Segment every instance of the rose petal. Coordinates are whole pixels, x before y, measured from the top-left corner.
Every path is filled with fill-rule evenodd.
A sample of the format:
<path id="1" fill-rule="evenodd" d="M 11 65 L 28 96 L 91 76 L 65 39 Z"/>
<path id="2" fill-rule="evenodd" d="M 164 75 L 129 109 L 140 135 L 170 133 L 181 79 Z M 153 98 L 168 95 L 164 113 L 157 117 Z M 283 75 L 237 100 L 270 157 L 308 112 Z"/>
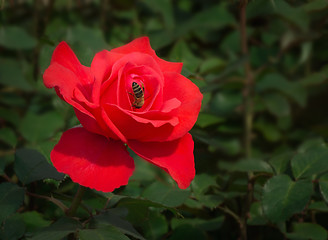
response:
<path id="1" fill-rule="evenodd" d="M 50 66 L 46 70 L 43 76 L 45 86 L 49 88 L 54 87 L 56 91 L 57 95 L 77 109 L 84 114 L 89 116 L 90 118 L 94 118 L 90 112 L 90 109 L 98 107 L 91 99 L 92 91 L 92 80 L 93 78 L 90 69 L 80 64 L 74 53 L 70 48 L 65 42 L 61 42 L 57 47 L 53 53 Z"/>
<path id="2" fill-rule="evenodd" d="M 79 72 L 80 70 L 80 63 L 76 56 L 72 50 L 68 45 L 66 42 L 62 41 L 63 42 L 60 42 L 54 51 L 52 56 L 51 63 L 51 64 L 56 63 L 57 63 L 68 69 L 69 69 L 74 72 Z"/>
<path id="3" fill-rule="evenodd" d="M 127 109 L 131 109 L 131 105 L 128 92 L 131 92 L 131 90 L 127 89 L 127 84 L 132 85 L 131 80 L 132 76 L 143 78 L 146 90 L 146 94 L 148 94 L 148 90 L 152 89 L 152 96 L 145 96 L 146 101 L 150 102 L 150 106 L 155 106 L 159 107 L 162 103 L 162 88 L 164 80 L 163 75 L 156 61 L 150 56 L 146 54 L 140 53 L 131 53 L 126 55 L 119 60 L 113 65 L 109 78 L 102 84 L 100 93 L 101 95 L 100 101 L 101 105 L 109 103 L 113 104 L 117 104 L 121 107 Z"/>
<path id="4" fill-rule="evenodd" d="M 202 95 L 197 86 L 188 79 L 179 74 L 170 72 L 172 73 L 164 73 L 165 81 L 163 92 L 164 103 L 163 108 L 157 111 L 141 112 L 135 112 L 127 111 L 116 106 L 108 104 L 103 106 L 107 114 L 112 119 L 113 123 L 122 133 L 128 139 L 137 139 L 141 141 L 153 141 L 160 142 L 171 141 L 182 137 L 192 128 L 196 121 L 200 110 L 201 105 Z"/>
<path id="5" fill-rule="evenodd" d="M 102 117 L 107 125 L 115 135 L 115 137 L 114 139 L 118 138 L 125 143 L 127 142 L 127 140 L 126 136 L 122 134 L 122 133 L 113 122 L 109 117 L 106 112 L 102 109 L 101 116 L 102 114 Z"/>
<path id="6" fill-rule="evenodd" d="M 91 116 L 89 112 L 85 107 L 92 108 L 96 106 L 88 101 L 82 96 L 80 100 L 78 96 L 82 95 L 87 94 L 85 90 L 81 85 L 77 76 L 70 70 L 57 63 L 54 63 L 47 68 L 43 76 L 45 86 L 49 88 L 55 87 L 57 94 L 64 100 L 68 103 L 73 106 L 80 111 L 86 114 Z M 80 92 L 82 91 L 85 93 Z M 80 86 L 80 88 L 77 87 Z"/>
<path id="7" fill-rule="evenodd" d="M 107 50 L 104 50 L 96 54 L 92 61 L 91 66 L 91 70 L 94 74 L 95 78 L 101 82 L 106 81 L 109 77 L 111 73 L 113 65 L 121 58 L 124 56 L 123 54 L 113 53 L 112 52 Z"/>
<path id="8" fill-rule="evenodd" d="M 128 183 L 128 179 L 132 174 L 134 170 L 134 163 L 132 158 L 127 151 L 125 146 L 121 141 L 109 140 L 102 136 L 88 132 L 88 131 L 81 127 L 75 127 L 64 132 L 58 144 L 56 145 L 51 153 L 51 160 L 58 171 L 69 175 L 73 181 L 90 188 L 93 188 L 99 191 L 110 192 L 119 187 Z"/>
<path id="9" fill-rule="evenodd" d="M 200 92 L 198 87 L 188 79 L 180 74 L 174 73 L 172 72 L 168 73 L 164 73 L 165 84 L 163 90 L 163 100 L 167 101 L 173 98 L 177 98 L 181 102 L 181 106 L 175 110 L 174 116 L 178 117 L 179 121 L 179 125 L 175 126 L 169 137 L 166 140 L 168 141 L 176 139 L 181 137 L 185 135 L 194 125 L 198 117 L 199 112 L 201 107 L 201 103 L 203 96 Z"/>
<path id="10" fill-rule="evenodd" d="M 93 99 L 91 99 L 92 93 L 92 89 L 94 81 L 94 77 L 91 73 L 90 68 L 83 66 L 79 61 L 71 49 L 65 42 L 61 42 L 56 48 L 53 53 L 50 66 L 45 72 L 43 76 L 45 86 L 49 88 L 57 87 L 60 93 L 65 100 L 69 100 L 73 95 L 73 89 L 77 90 L 78 89 L 90 103 L 95 103 Z"/>
<path id="11" fill-rule="evenodd" d="M 107 81 L 103 84 L 101 91 L 102 94 L 105 91 L 108 86 L 112 84 L 112 81 L 116 80 L 119 70 L 123 68 L 127 63 L 131 63 L 135 66 L 141 65 L 140 66 L 144 65 L 149 67 L 155 70 L 158 74 L 162 75 L 162 72 L 158 64 L 153 58 L 146 54 L 135 52 L 132 53 L 128 54 L 125 55 L 113 64 L 110 70 L 110 74 Z M 113 51 L 111 51 L 107 53 L 111 56 L 112 52 Z M 163 81 L 162 76 L 161 77 L 160 81 Z"/>
<path id="12" fill-rule="evenodd" d="M 112 53 L 128 54 L 134 52 L 138 52 L 145 53 L 150 55 L 156 60 L 160 67 L 161 68 L 162 72 L 173 72 L 180 73 L 182 68 L 182 63 L 173 62 L 169 62 L 159 58 L 151 47 L 148 37 L 140 37 L 125 45 L 111 50 Z"/>
<path id="13" fill-rule="evenodd" d="M 111 120 L 113 125 L 115 125 L 118 131 L 127 139 L 137 139 L 141 141 L 163 141 L 169 136 L 173 129 L 179 122 L 177 117 L 173 116 L 170 112 L 152 111 L 136 114 L 134 112 L 123 109 L 115 105 L 108 104 L 103 106 L 105 111 L 107 115 Z M 174 101 L 172 101 L 172 104 L 175 104 Z M 176 106 L 180 106 L 177 103 Z"/>
<path id="14" fill-rule="evenodd" d="M 121 87 L 118 92 L 118 94 L 120 97 L 120 101 L 118 105 L 124 109 L 133 110 L 137 112 L 145 112 L 151 110 L 149 109 L 155 110 L 161 107 L 163 100 L 162 94 L 163 84 L 164 79 L 162 73 L 159 74 L 156 70 L 146 65 L 136 65 L 131 63 L 127 63 L 122 71 L 119 81 L 121 83 Z M 133 109 L 132 104 L 134 101 L 132 86 L 132 82 L 136 82 L 143 88 L 144 96 L 144 105 L 139 109 Z M 126 94 L 123 93 L 126 92 Z"/>
<path id="15" fill-rule="evenodd" d="M 102 135 L 115 140 L 120 140 L 124 142 L 127 142 L 126 138 L 114 124 L 110 118 L 107 115 L 102 108 L 97 108 L 99 109 L 95 109 L 90 113 L 92 117 L 79 111 L 78 109 L 74 109 L 77 117 L 84 128 L 91 132 Z"/>
<path id="16" fill-rule="evenodd" d="M 98 118 L 97 116 L 98 120 L 97 122 L 95 115 L 94 117 L 93 114 L 90 113 L 86 114 L 80 111 L 76 108 L 74 106 L 74 110 L 77 117 L 82 126 L 89 131 L 94 133 L 109 137 L 109 135 L 106 130 L 108 127 L 104 124 L 101 126 L 102 121 L 99 121 L 99 116 Z M 100 110 L 95 110 L 98 111 Z"/>
<path id="17" fill-rule="evenodd" d="M 103 50 L 95 55 L 91 64 L 91 70 L 95 77 L 94 89 L 93 90 L 94 98 L 100 99 L 100 97 L 101 87 L 104 82 L 107 81 L 112 72 L 113 65 L 119 61 L 124 55 L 115 53 L 112 53 L 106 50 Z"/>
<path id="18" fill-rule="evenodd" d="M 160 111 L 163 113 L 167 113 L 173 111 L 171 110 L 176 109 L 181 106 L 181 102 L 176 98 L 171 98 L 173 99 L 170 99 L 164 102 L 162 106 L 161 107 Z"/>
<path id="19" fill-rule="evenodd" d="M 132 140 L 128 142 L 129 147 L 138 155 L 146 160 L 163 169 L 168 172 L 171 176 L 177 183 L 180 188 L 184 189 L 188 187 L 195 176 L 194 157 L 193 153 L 194 145 L 193 139 L 188 132 L 184 137 L 173 141 L 167 142 L 143 142 Z"/>

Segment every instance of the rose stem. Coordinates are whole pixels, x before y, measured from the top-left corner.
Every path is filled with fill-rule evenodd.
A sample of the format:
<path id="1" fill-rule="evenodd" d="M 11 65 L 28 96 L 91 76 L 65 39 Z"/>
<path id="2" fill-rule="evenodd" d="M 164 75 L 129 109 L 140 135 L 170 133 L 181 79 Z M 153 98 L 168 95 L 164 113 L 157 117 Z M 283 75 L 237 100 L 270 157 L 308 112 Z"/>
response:
<path id="1" fill-rule="evenodd" d="M 244 154 L 247 160 L 251 157 L 252 143 L 252 137 L 253 115 L 253 92 L 254 80 L 252 70 L 249 60 L 244 63 L 245 75 L 243 92 L 244 106 Z M 240 0 L 240 30 L 241 48 L 243 56 L 248 56 L 248 45 L 246 24 L 247 20 L 246 15 L 246 8 L 249 0 Z M 241 240 L 247 240 L 247 227 L 246 225 L 247 217 L 253 197 L 253 185 L 252 181 L 253 177 L 253 173 L 249 171 L 248 176 L 248 192 L 247 192 L 245 209 L 243 209 L 242 217 L 241 232 Z"/>
<path id="2" fill-rule="evenodd" d="M 254 81 L 253 80 L 253 76 L 249 60 L 244 63 L 245 72 L 244 87 L 243 91 L 244 103 L 244 137 L 245 157 L 247 158 L 251 157 L 252 137 L 253 113 L 253 104 L 252 97 Z M 240 20 L 241 42 L 242 54 L 247 57 L 248 54 L 247 36 L 246 29 L 246 12 L 247 0 L 243 0 L 241 3 L 240 14 Z"/>
<path id="3" fill-rule="evenodd" d="M 76 211 L 81 203 L 82 197 L 86 189 L 86 188 L 80 185 L 75 195 L 71 205 L 67 212 L 66 213 L 67 216 L 72 217 L 75 215 Z"/>

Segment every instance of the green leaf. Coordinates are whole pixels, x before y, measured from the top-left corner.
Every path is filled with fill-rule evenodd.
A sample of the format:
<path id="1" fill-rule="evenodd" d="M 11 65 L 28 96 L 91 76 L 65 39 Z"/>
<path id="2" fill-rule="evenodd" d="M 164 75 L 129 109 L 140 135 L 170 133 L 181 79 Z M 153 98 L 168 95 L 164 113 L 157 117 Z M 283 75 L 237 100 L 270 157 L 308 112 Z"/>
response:
<path id="1" fill-rule="evenodd" d="M 228 25 L 232 25 L 236 22 L 234 16 L 228 11 L 225 3 L 221 3 L 206 9 L 196 14 L 194 14 L 190 21 L 184 24 L 183 27 L 187 29 L 195 31 L 205 29 L 219 29 L 224 27 Z"/>
<path id="2" fill-rule="evenodd" d="M 18 62 L 13 59 L 8 59 L 0 58 L 0 84 L 5 86 L 8 87 L 14 87 L 23 90 L 31 90 L 32 88 L 30 84 L 27 81 L 23 73 L 22 68 Z"/>
<path id="3" fill-rule="evenodd" d="M 197 198 L 200 204 L 207 207 L 211 209 L 213 209 L 220 205 L 224 201 L 224 197 L 220 195 L 208 194 L 204 195 L 201 195 L 197 196 Z"/>
<path id="4" fill-rule="evenodd" d="M 293 157 L 291 161 L 291 165 L 293 174 L 296 179 L 303 178 L 309 178 L 313 175 L 317 175 L 324 172 L 328 170 L 327 160 L 328 156 L 328 148 L 317 148 L 319 149 L 308 150 L 308 151 L 304 153 L 300 153 Z"/>
<path id="5" fill-rule="evenodd" d="M 143 190 L 141 186 L 141 182 L 137 181 L 135 181 L 130 178 L 129 181 L 128 185 L 125 186 L 124 189 L 121 194 L 123 194 L 127 196 L 141 196 L 142 190 Z"/>
<path id="6" fill-rule="evenodd" d="M 177 42 L 176 43 L 170 53 L 170 59 L 174 60 L 175 61 L 183 62 L 184 65 L 189 71 L 194 72 L 196 71 L 199 66 L 201 62 L 201 59 L 195 56 L 186 42 L 182 40 L 181 40 Z"/>
<path id="7" fill-rule="evenodd" d="M 310 210 L 312 210 L 320 212 L 324 212 L 328 213 L 328 207 L 326 202 L 322 201 L 318 201 L 314 202 L 311 202 L 311 203 L 308 208 Z"/>
<path id="8" fill-rule="evenodd" d="M 157 202 L 170 207 L 176 207 L 184 203 L 185 200 L 189 197 L 190 193 L 190 192 L 186 190 L 182 190 L 178 188 L 173 188 L 170 186 L 164 185 L 163 183 L 159 182 L 155 182 L 146 188 L 142 195 L 144 197 L 154 202 Z"/>
<path id="9" fill-rule="evenodd" d="M 133 174 L 130 179 L 131 180 L 141 182 L 145 182 L 145 181 L 149 182 L 153 181 L 156 177 L 156 168 L 154 165 L 150 164 L 139 157 L 137 156 L 133 156 L 133 157 L 135 161 L 135 165 L 137 166 Z M 131 156 L 133 153 L 131 154 L 130 152 Z"/>
<path id="10" fill-rule="evenodd" d="M 308 61 L 309 61 L 310 58 L 313 51 L 313 43 L 311 42 L 306 42 L 302 44 L 301 45 L 301 56 L 300 54 L 299 62 L 297 62 L 301 65 L 304 64 Z"/>
<path id="11" fill-rule="evenodd" d="M 40 51 L 39 62 L 41 71 L 43 72 L 49 67 L 52 55 L 55 48 L 55 46 L 49 45 L 42 45 Z"/>
<path id="12" fill-rule="evenodd" d="M 209 151 L 215 151 L 219 149 L 221 151 L 228 155 L 234 155 L 238 154 L 241 150 L 241 145 L 240 140 L 235 138 L 231 138 L 221 139 L 216 137 L 212 138 L 206 138 L 200 139 L 209 145 Z"/>
<path id="13" fill-rule="evenodd" d="M 149 207 L 159 208 L 162 209 L 166 209 L 173 213 L 175 215 L 179 214 L 175 208 L 168 207 L 162 204 L 154 202 L 149 200 L 138 198 L 114 195 L 113 197 L 119 197 L 119 199 L 117 205 L 119 207 L 127 208 L 129 210 L 127 219 L 131 221 L 136 222 L 143 220 L 143 221 L 147 220 L 147 215 L 149 212 Z M 113 198 L 111 198 L 112 202 Z"/>
<path id="14" fill-rule="evenodd" d="M 196 175 L 194 180 L 191 182 L 192 189 L 196 199 L 188 199 L 183 203 L 188 206 L 193 204 L 193 208 L 200 208 L 205 206 L 211 209 L 214 209 L 224 201 L 224 199 L 221 195 L 213 194 L 206 194 L 206 193 L 211 187 L 218 188 L 218 184 L 216 182 L 215 176 L 210 176 L 206 174 L 199 174 L 201 175 Z"/>
<path id="15" fill-rule="evenodd" d="M 203 209 L 204 205 L 197 200 L 190 198 L 188 198 L 184 204 L 188 207 L 192 209 Z"/>
<path id="16" fill-rule="evenodd" d="M 53 138 L 36 143 L 38 144 L 32 145 L 34 149 L 40 152 L 47 160 L 48 162 L 49 163 L 51 164 L 51 160 L 50 158 L 51 152 L 59 140 L 61 135 L 60 133 L 57 133 Z"/>
<path id="17" fill-rule="evenodd" d="M 30 240 L 60 240 L 64 237 L 71 233 L 75 232 L 78 229 L 82 228 L 82 226 L 79 221 L 75 220 L 76 219 L 65 217 L 63 217 L 51 225 L 42 229 L 42 230 L 34 235 Z"/>
<path id="18" fill-rule="evenodd" d="M 8 26 L 4 27 L 0 27 L 0 45 L 9 49 L 18 50 L 22 50 L 31 49 L 35 47 L 37 43 L 37 41 L 32 37 L 22 28 L 15 26 Z"/>
<path id="19" fill-rule="evenodd" d="M 4 160 L 3 162 L 4 158 L 5 157 L 0 157 L 0 176 L 5 174 L 6 163 Z"/>
<path id="20" fill-rule="evenodd" d="M 193 192 L 197 195 L 200 195 L 205 193 L 211 186 L 218 187 L 218 185 L 216 182 L 215 176 L 211 176 L 207 174 L 203 173 L 204 174 L 197 174 L 191 184 Z"/>
<path id="21" fill-rule="evenodd" d="M 262 40 L 266 45 L 271 46 L 277 41 L 279 40 L 279 37 L 275 34 L 268 31 L 269 32 L 263 32 L 262 36 Z M 259 12 L 261 11 L 256 11 Z M 264 2 L 263 0 L 262 2 Z"/>
<path id="22" fill-rule="evenodd" d="M 27 149 L 20 149 L 16 151 L 15 158 L 15 164 L 14 168 L 17 175 L 19 179 L 22 183 L 27 184 L 37 180 L 48 179 L 62 180 L 64 178 L 64 174 L 60 173 L 51 165 L 47 161 L 45 157 L 35 150 Z"/>
<path id="23" fill-rule="evenodd" d="M 228 162 L 220 161 L 218 165 L 219 165 L 220 169 L 223 169 L 232 172 L 238 171 L 239 172 L 250 172 L 248 171 L 257 172 L 261 172 L 272 173 L 273 171 L 270 165 L 266 162 L 262 160 L 256 159 L 243 159 L 243 160 L 236 162 Z"/>
<path id="24" fill-rule="evenodd" d="M 24 189 L 20 187 L 19 188 L 16 184 L 10 183 L 1 183 L 0 186 L 0 210 L 1 208 L 0 215 L 0 223 L 4 221 L 7 217 L 14 213 L 22 204 L 24 200 Z"/>
<path id="25" fill-rule="evenodd" d="M 151 0 L 142 0 L 145 4 L 155 12 L 159 13 L 162 17 L 164 21 L 165 25 L 167 29 L 173 29 L 175 24 L 174 18 L 173 14 L 172 1 L 166 0 L 157 0 L 156 2 Z"/>
<path id="26" fill-rule="evenodd" d="M 254 124 L 254 128 L 261 132 L 266 140 L 270 141 L 271 142 L 276 142 L 280 140 L 281 136 L 281 134 L 277 126 L 273 124 L 262 118 L 259 118 Z"/>
<path id="27" fill-rule="evenodd" d="M 314 240 L 326 240 L 328 236 L 327 234 L 327 230 L 321 226 L 317 224 L 311 223 L 294 223 L 293 226 L 293 231 L 292 233 L 288 233 L 285 235 L 289 238 L 287 239 L 307 240 L 309 239 Z"/>
<path id="28" fill-rule="evenodd" d="M 225 119 L 218 117 L 212 114 L 207 113 L 203 113 L 201 112 L 198 117 L 196 124 L 197 125 L 203 128 L 207 127 L 211 125 L 220 123 L 225 121 Z"/>
<path id="29" fill-rule="evenodd" d="M 0 95 L 0 102 L 11 107 L 12 108 L 16 107 L 23 108 L 25 107 L 26 101 L 23 97 L 18 95 L 18 94 L 12 91 L 11 92 L 11 87 L 8 87 L 10 88 L 6 88 L 10 91 L 2 92 Z"/>
<path id="30" fill-rule="evenodd" d="M 26 230 L 29 232 L 34 232 L 50 225 L 51 223 L 51 221 L 45 220 L 41 214 L 35 211 L 31 211 L 29 212 L 25 212 L 21 214 L 26 226 Z"/>
<path id="31" fill-rule="evenodd" d="M 206 74 L 210 72 L 218 72 L 222 70 L 226 65 L 226 62 L 220 58 L 214 57 L 212 58 L 206 59 L 200 66 L 199 73 L 203 75 L 204 74 Z"/>
<path id="32" fill-rule="evenodd" d="M 158 31 L 150 33 L 149 36 L 152 48 L 155 50 L 160 49 L 168 45 L 173 43 L 175 41 L 177 37 L 172 32 L 165 30 L 161 30 L 163 31 Z"/>
<path id="33" fill-rule="evenodd" d="M 245 195 L 246 190 L 245 189 L 247 185 L 246 181 L 245 183 L 242 183 L 242 186 L 238 186 L 234 188 L 238 188 L 235 190 L 233 189 L 227 192 L 220 192 L 220 194 L 225 200 L 229 199 L 233 199 L 237 197 L 244 197 Z"/>
<path id="34" fill-rule="evenodd" d="M 90 28 L 79 24 L 72 27 L 67 27 L 66 38 L 67 42 L 69 42 L 77 56 L 80 62 L 84 65 L 90 66 L 93 58 L 96 53 L 104 49 L 108 49 L 108 45 L 105 40 L 102 31 L 98 28 L 94 27 Z"/>
<path id="35" fill-rule="evenodd" d="M 240 161 L 235 164 L 235 171 L 247 172 L 251 171 L 256 172 L 262 172 L 271 173 L 273 172 L 271 166 L 266 162 L 262 160 L 256 159 L 247 159 Z"/>
<path id="36" fill-rule="evenodd" d="M 205 240 L 207 239 L 205 233 L 200 229 L 196 227 L 194 227 L 188 224 L 178 226 L 176 229 L 175 228 L 169 240 L 173 240 L 190 239 Z"/>
<path id="37" fill-rule="evenodd" d="M 285 77 L 277 73 L 268 73 L 261 77 L 261 79 L 257 82 L 256 86 L 256 90 L 261 93 L 270 90 L 274 90 L 279 91 L 287 95 L 287 96 L 291 98 L 301 106 L 304 107 L 306 103 L 307 93 L 304 88 L 300 83 L 296 82 L 287 81 Z"/>
<path id="38" fill-rule="evenodd" d="M 274 168 L 275 172 L 277 175 L 282 174 L 286 172 L 289 166 L 289 162 L 290 162 L 294 154 L 291 152 L 284 152 L 284 153 L 277 155 L 273 157 L 269 160 L 269 164 Z"/>
<path id="39" fill-rule="evenodd" d="M 130 235 L 136 239 L 144 240 L 144 239 L 134 228 L 128 221 L 122 219 L 121 217 L 123 209 L 117 208 L 113 209 L 110 209 L 105 211 L 94 217 L 95 222 L 96 220 L 96 225 L 98 224 L 102 224 L 107 226 L 110 225 L 114 226 L 116 228 L 124 234 Z"/>
<path id="40" fill-rule="evenodd" d="M 9 109 L 0 107 L 0 117 L 1 119 L 9 122 L 15 126 L 17 126 L 19 122 L 20 118 L 18 114 L 13 109 Z"/>
<path id="41" fill-rule="evenodd" d="M 92 28 L 88 27 L 79 24 L 69 29 L 68 30 L 67 35 L 67 39 L 70 43 L 74 44 L 78 44 L 86 46 L 94 51 L 99 51 L 105 48 L 108 48 L 108 45 L 105 40 L 102 32 L 99 28 L 93 27 Z"/>
<path id="42" fill-rule="evenodd" d="M 235 113 L 237 107 L 241 105 L 243 100 L 242 95 L 238 92 L 227 92 L 221 91 L 213 96 L 211 104 L 211 111 L 216 113 L 219 116 L 227 116 L 232 114 Z"/>
<path id="43" fill-rule="evenodd" d="M 252 203 L 249 214 L 250 214 L 250 216 L 247 221 L 247 224 L 250 225 L 266 225 L 268 221 L 267 220 L 264 215 L 261 202 L 255 202 L 253 203 Z"/>
<path id="44" fill-rule="evenodd" d="M 228 123 L 224 123 L 226 124 L 222 124 L 217 128 L 217 132 L 218 131 L 222 133 L 229 134 L 240 134 L 242 131 L 242 129 L 240 125 L 236 125 Z"/>
<path id="45" fill-rule="evenodd" d="M 257 68 L 258 67 L 260 67 L 267 63 L 269 59 L 270 59 L 276 54 L 276 50 L 273 48 L 261 46 L 252 46 L 251 48 L 250 46 L 249 60 L 251 65 Z"/>
<path id="46" fill-rule="evenodd" d="M 319 137 L 317 138 L 313 138 L 307 139 L 297 148 L 297 152 L 300 153 L 304 153 L 310 150 L 319 149 L 326 149 L 327 147 L 327 146 L 323 138 Z"/>
<path id="47" fill-rule="evenodd" d="M 233 31 L 225 36 L 220 45 L 220 47 L 221 51 L 229 55 L 233 55 L 233 56 L 238 52 L 240 51 L 240 32 L 238 31 Z"/>
<path id="48" fill-rule="evenodd" d="M 328 78 L 328 69 L 321 70 L 323 71 L 313 73 L 306 77 L 301 79 L 300 82 L 304 87 L 319 85 L 325 82 Z"/>
<path id="49" fill-rule="evenodd" d="M 130 239 L 113 226 L 109 226 L 111 225 L 107 226 L 105 227 L 107 228 L 91 229 L 84 229 L 79 231 L 79 239 L 84 240 L 91 240 L 89 239 L 96 240 L 128 240 Z"/>
<path id="50" fill-rule="evenodd" d="M 274 6 L 271 1 L 271 5 L 268 1 L 263 1 L 249 1 L 246 9 L 247 17 L 251 19 L 259 16 L 267 16 L 271 15 L 274 11 Z M 261 11 L 258 10 L 260 9 Z"/>
<path id="51" fill-rule="evenodd" d="M 5 170 L 6 166 L 14 162 L 14 153 L 11 154 L 0 156 L 0 175 L 4 175 L 5 174 Z"/>
<path id="52" fill-rule="evenodd" d="M 293 125 L 292 120 L 292 115 L 287 116 L 278 118 L 277 119 L 277 124 L 279 129 L 288 132 L 286 131 L 290 130 Z"/>
<path id="53" fill-rule="evenodd" d="M 283 95 L 276 93 L 269 93 L 271 94 L 266 94 L 261 98 L 263 99 L 264 103 L 270 112 L 274 115 L 279 118 L 279 117 L 286 116 L 290 115 L 290 106 L 288 101 Z"/>
<path id="54" fill-rule="evenodd" d="M 171 222 L 172 228 L 175 229 L 182 225 L 183 225 L 187 224 L 200 229 L 204 231 L 212 231 L 220 229 L 224 221 L 224 216 L 220 216 L 215 218 L 210 219 L 190 218 L 179 219 L 177 218 L 173 218 Z"/>
<path id="55" fill-rule="evenodd" d="M 142 228 L 146 239 L 158 239 L 160 235 L 161 236 L 168 232 L 168 224 L 167 220 L 164 215 L 160 214 L 158 210 L 154 210 L 150 210 L 148 214 L 147 215 L 147 220 L 136 225 L 138 225 Z"/>
<path id="56" fill-rule="evenodd" d="M 321 176 L 319 180 L 320 192 L 323 198 L 326 202 L 328 205 L 328 173 L 327 173 L 322 176 Z"/>
<path id="57" fill-rule="evenodd" d="M 291 180 L 289 176 L 285 175 L 278 175 L 268 180 L 263 189 L 263 194 L 262 205 L 263 211 L 266 216 L 271 222 L 275 223 L 286 220 L 294 214 L 302 211 L 310 199 L 313 190 L 311 181 L 304 180 L 295 182 Z"/>
<path id="58" fill-rule="evenodd" d="M 31 142 L 35 142 L 39 141 L 44 140 L 54 135 L 54 133 L 62 127 L 64 126 L 64 120 L 61 115 L 56 112 L 52 111 L 40 115 L 34 114 L 30 112 L 29 111 L 22 120 L 19 128 L 21 132 L 25 139 Z"/>
<path id="59" fill-rule="evenodd" d="M 13 147 L 15 147 L 17 142 L 17 139 L 14 131 L 10 128 L 4 128 L 0 129 L 0 140 L 8 144 Z"/>
<path id="60" fill-rule="evenodd" d="M 8 240 L 12 240 L 21 239 L 21 238 L 24 234 L 25 230 L 25 225 L 20 214 L 16 214 L 10 217 L 5 220 L 3 225 L 0 230 L 0 239 Z"/>
<path id="61" fill-rule="evenodd" d="M 290 6 L 288 3 L 283 0 L 275 0 L 276 9 L 275 7 L 275 9 L 277 14 L 281 16 L 288 21 L 296 26 L 304 32 L 308 29 L 309 25 L 309 17 L 303 9 Z"/>
<path id="62" fill-rule="evenodd" d="M 325 0 L 315 0 L 311 1 L 301 6 L 301 8 L 302 8 L 306 11 L 316 11 L 321 10 L 327 7 L 328 6 L 328 2 Z"/>

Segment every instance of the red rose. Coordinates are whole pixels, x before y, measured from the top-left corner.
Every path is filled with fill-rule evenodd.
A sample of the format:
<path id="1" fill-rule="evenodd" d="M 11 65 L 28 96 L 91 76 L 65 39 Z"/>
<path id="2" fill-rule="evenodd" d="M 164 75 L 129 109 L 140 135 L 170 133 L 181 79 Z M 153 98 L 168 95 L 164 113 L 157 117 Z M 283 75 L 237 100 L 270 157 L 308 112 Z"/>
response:
<path id="1" fill-rule="evenodd" d="M 54 88 L 61 98 L 73 106 L 77 117 L 83 127 L 75 127 L 64 132 L 59 142 L 51 152 L 51 160 L 58 171 L 69 175 L 73 181 L 85 186 L 102 191 L 109 192 L 127 183 L 134 170 L 134 163 L 126 148 L 126 144 L 139 156 L 168 172 L 177 183 L 180 188 L 187 188 L 194 177 L 195 173 L 193 151 L 194 144 L 191 136 L 188 132 L 193 126 L 196 121 L 201 105 L 202 95 L 197 87 L 189 80 L 180 74 L 183 63 L 168 62 L 159 58 L 152 49 L 146 36 L 135 40 L 128 44 L 110 51 L 104 50 L 96 54 L 90 67 L 83 66 L 70 48 L 65 42 L 61 42 L 54 51 L 49 68 L 45 72 L 43 76 L 45 87 Z"/>

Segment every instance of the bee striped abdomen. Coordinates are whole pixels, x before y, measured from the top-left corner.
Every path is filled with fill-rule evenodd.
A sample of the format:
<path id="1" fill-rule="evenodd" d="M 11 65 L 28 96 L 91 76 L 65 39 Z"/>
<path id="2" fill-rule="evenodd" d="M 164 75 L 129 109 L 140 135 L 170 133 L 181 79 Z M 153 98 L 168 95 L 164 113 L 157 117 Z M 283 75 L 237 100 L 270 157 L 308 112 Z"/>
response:
<path id="1" fill-rule="evenodd" d="M 143 97 L 144 93 L 143 94 L 143 90 L 139 84 L 135 82 L 133 82 L 132 85 L 132 89 L 134 94 L 136 98 L 140 98 Z"/>
<path id="2" fill-rule="evenodd" d="M 132 89 L 133 93 L 134 101 L 132 105 L 133 107 L 138 109 L 142 107 L 144 103 L 144 89 L 143 85 L 142 87 L 136 82 L 132 82 Z"/>

